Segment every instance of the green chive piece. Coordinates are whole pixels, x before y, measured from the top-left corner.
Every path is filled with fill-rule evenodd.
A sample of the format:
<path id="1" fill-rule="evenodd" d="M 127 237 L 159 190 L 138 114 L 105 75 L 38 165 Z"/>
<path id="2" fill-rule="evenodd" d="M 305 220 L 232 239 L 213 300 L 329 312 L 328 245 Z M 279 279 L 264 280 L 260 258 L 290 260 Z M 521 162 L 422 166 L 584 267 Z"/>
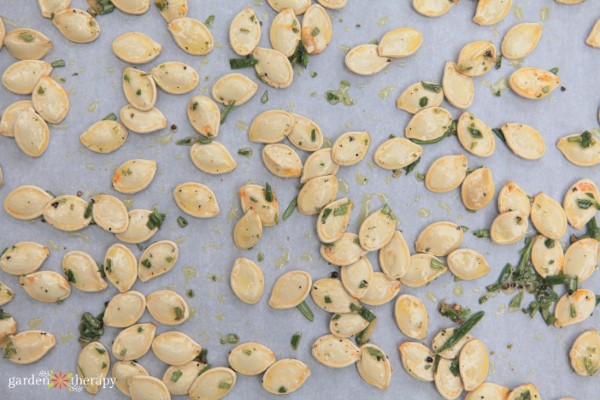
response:
<path id="1" fill-rule="evenodd" d="M 178 224 L 180 228 L 184 228 L 188 225 L 188 221 L 182 216 L 178 216 L 177 220 L 177 224 Z"/>
<path id="2" fill-rule="evenodd" d="M 266 89 L 265 91 L 261 97 L 261 103 L 263 103 L 264 104 L 268 102 L 269 98 L 268 92 Z"/>
<path id="3" fill-rule="evenodd" d="M 229 103 L 226 108 L 221 115 L 220 124 L 222 125 L 224 124 L 226 120 L 228 115 L 235 105 L 236 101 L 232 101 L 234 102 Z"/>
<path id="4" fill-rule="evenodd" d="M 492 131 L 493 133 L 505 143 L 506 143 L 506 139 L 504 134 L 501 128 L 493 128 Z"/>
<path id="5" fill-rule="evenodd" d="M 442 89 L 442 86 L 437 84 L 420 81 L 424 89 L 431 91 L 435 93 L 440 93 Z"/>
<path id="6" fill-rule="evenodd" d="M 446 317 L 450 319 L 456 323 L 463 324 L 466 318 L 471 314 L 471 309 L 464 307 L 457 303 L 453 304 L 449 304 L 442 300 L 439 304 L 438 309 L 441 315 Z"/>
<path id="7" fill-rule="evenodd" d="M 295 196 L 289 204 L 285 211 L 284 211 L 282 219 L 285 220 L 287 220 L 293 213 L 297 206 L 297 202 L 298 196 Z"/>
<path id="8" fill-rule="evenodd" d="M 294 350 L 298 350 L 297 349 L 302 337 L 302 333 L 301 332 L 297 332 L 292 336 L 291 341 L 291 346 Z"/>
<path id="9" fill-rule="evenodd" d="M 101 120 L 104 120 L 117 121 L 117 117 L 116 114 L 112 113 L 111 113 L 107 115 Z"/>
<path id="10" fill-rule="evenodd" d="M 314 319 L 314 315 L 312 311 L 306 302 L 306 301 L 301 302 L 297 307 L 304 317 L 308 320 L 312 322 Z"/>
<path id="11" fill-rule="evenodd" d="M 475 325 L 482 319 L 485 314 L 483 310 L 475 313 L 459 327 L 455 329 L 452 335 L 447 339 L 445 343 L 438 348 L 434 353 L 438 354 L 450 348 L 463 338 L 468 332 L 472 330 Z"/>
<path id="12" fill-rule="evenodd" d="M 473 232 L 473 235 L 479 238 L 490 237 L 490 230 L 486 228 L 482 229 L 480 229 Z"/>
<path id="13" fill-rule="evenodd" d="M 205 25 L 209 28 L 211 28 L 212 27 L 215 20 L 215 15 L 210 15 L 205 21 Z M 167 3 L 168 5 L 168 0 Z"/>
<path id="14" fill-rule="evenodd" d="M 253 67 L 259 63 L 260 62 L 256 59 L 252 57 L 246 57 L 242 58 L 234 58 L 229 60 L 231 70 L 232 69 L 241 69 L 246 68 Z"/>
<path id="15" fill-rule="evenodd" d="M 267 182 L 266 181 L 265 188 L 265 197 L 266 201 L 271 202 L 273 202 L 273 194 L 271 185 Z"/>
<path id="16" fill-rule="evenodd" d="M 155 207 L 150 215 L 149 215 L 147 224 L 146 225 L 148 229 L 152 230 L 156 228 L 156 229 L 160 229 L 166 217 L 166 215 L 162 213 L 158 212 L 158 211 Z"/>
<path id="17" fill-rule="evenodd" d="M 222 345 L 227 344 L 237 344 L 239 341 L 239 336 L 236 334 L 230 333 L 220 338 L 220 342 Z"/>
<path id="18" fill-rule="evenodd" d="M 428 97 L 424 96 L 420 98 L 419 103 L 420 107 L 426 107 L 428 103 Z"/>
<path id="19" fill-rule="evenodd" d="M 54 68 L 65 67 L 65 62 L 62 58 L 51 63 L 51 66 Z"/>

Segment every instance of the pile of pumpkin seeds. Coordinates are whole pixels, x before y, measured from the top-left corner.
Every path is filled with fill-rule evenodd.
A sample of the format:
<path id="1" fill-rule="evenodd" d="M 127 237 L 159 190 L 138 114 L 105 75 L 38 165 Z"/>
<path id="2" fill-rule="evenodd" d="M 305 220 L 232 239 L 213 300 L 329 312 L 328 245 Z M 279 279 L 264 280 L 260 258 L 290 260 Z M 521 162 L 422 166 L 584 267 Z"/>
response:
<path id="1" fill-rule="evenodd" d="M 527 383 L 511 389 L 487 381 L 490 364 L 488 348 L 472 331 L 486 313 L 440 302 L 440 313 L 457 324 L 439 331 L 426 347 L 430 315 L 419 296 L 399 293 L 402 287 L 422 288 L 449 271 L 458 280 L 483 279 L 493 270 L 481 253 L 460 246 L 469 229 L 450 221 L 437 221 L 419 232 L 412 255 L 394 211 L 388 203 L 364 216 L 357 234 L 347 231 L 356 201 L 340 195 L 342 182 L 337 172 L 365 161 L 374 139 L 367 130 L 343 132 L 329 144 L 321 128 L 309 116 L 274 108 L 256 115 L 247 131 L 249 142 L 263 144 L 261 155 L 265 169 L 276 178 L 298 178 L 298 193 L 281 212 L 275 187 L 268 183 L 249 182 L 236 189 L 243 213 L 233 229 L 233 242 L 242 252 L 255 248 L 263 237 L 263 226 L 275 229 L 296 211 L 313 219 L 323 259 L 341 272 L 314 281 L 308 272 L 297 268 L 283 273 L 272 286 L 267 304 L 277 310 L 297 308 L 308 321 L 315 319 L 310 303 L 330 314 L 329 331 L 310 346 L 313 358 L 329 368 L 355 366 L 363 381 L 381 390 L 387 389 L 393 376 L 389 358 L 370 338 L 383 317 L 375 308 L 395 300 L 394 317 L 401 334 L 412 340 L 398 346 L 405 373 L 422 382 L 433 382 L 441 397 L 454 400 L 467 391 L 466 399 L 542 399 L 535 384 Z M 261 375 L 265 391 L 283 396 L 299 389 L 312 374 L 309 366 L 298 358 L 278 358 L 264 343 L 242 342 L 236 334 L 225 335 L 220 343 L 238 345 L 229 352 L 227 368 L 209 365 L 205 348 L 175 327 L 192 317 L 188 300 L 169 287 L 146 294 L 132 289 L 135 283 L 150 281 L 176 268 L 180 248 L 174 240 L 161 240 L 142 247 L 158 232 L 167 216 L 156 208 L 131 209 L 118 197 L 102 193 L 85 200 L 81 193 L 56 195 L 46 189 L 25 182 L 3 196 L 4 211 L 16 220 L 31 221 L 41 218 L 56 230 L 73 233 L 94 225 L 116 237 L 100 264 L 84 251 L 69 251 L 62 259 L 62 273 L 41 269 L 50 253 L 48 246 L 30 241 L 10 244 L 0 255 L 0 267 L 5 274 L 17 276 L 23 292 L 42 303 L 67 302 L 72 289 L 98 293 L 108 288 L 107 279 L 118 291 L 96 318 L 87 311 L 81 317 L 77 374 L 92 380 L 83 386 L 91 395 L 100 392 L 102 380 L 111 373 L 120 392 L 134 399 L 170 399 L 171 395 L 188 395 L 190 399 L 221 399 L 234 389 L 238 375 Z M 600 233 L 595 218 L 600 206 L 600 193 L 594 179 L 582 178 L 569 187 L 561 203 L 543 192 L 531 196 L 511 180 L 500 188 L 497 204 L 498 212 L 490 227 L 472 232 L 501 246 L 525 242 L 516 266 L 507 263 L 480 299 L 480 305 L 499 292 L 512 293 L 509 307 L 534 317 L 539 313 L 546 324 L 561 328 L 590 318 L 600 298 L 583 284 L 596 270 L 600 255 Z M 397 175 L 412 173 L 429 146 L 455 136 L 466 152 L 482 158 L 491 157 L 499 139 L 519 158 L 538 161 L 548 151 L 542 134 L 533 127 L 516 121 L 493 128 L 467 110 L 456 119 L 442 105 L 444 100 L 459 109 L 468 109 L 476 99 L 474 79 L 500 67 L 503 60 L 518 60 L 534 52 L 543 35 L 542 23 L 518 23 L 505 33 L 499 50 L 491 41 L 466 42 L 455 59 L 445 63 L 441 84 L 424 80 L 410 84 L 395 101 L 397 108 L 412 115 L 402 137 L 391 136 L 374 150 L 372 165 Z M 333 35 L 332 10 L 342 10 L 349 0 L 267 0 L 277 14 L 269 24 L 270 49 L 259 47 L 262 30 L 267 28 L 252 7 L 240 10 L 229 24 L 229 46 L 239 57 L 228 60 L 231 70 L 252 68 L 259 81 L 275 89 L 287 89 L 312 57 L 334 57 L 328 47 Z M 127 105 L 91 125 L 79 138 L 84 149 L 107 155 L 124 146 L 130 132 L 146 134 L 166 129 L 168 120 L 156 106 L 159 91 L 178 96 L 193 92 L 202 80 L 194 67 L 176 60 L 139 68 L 154 61 L 167 45 L 139 32 L 128 32 L 112 40 L 112 51 L 117 58 L 134 66 L 124 67 L 119 79 Z M 69 94 L 50 74 L 65 65 L 64 60 L 44 61 L 55 45 L 40 30 L 19 26 L 7 31 L 0 18 L 0 46 L 17 60 L 3 72 L 2 83 L 11 93 L 32 97 L 9 105 L 1 114 L 0 135 L 11 138 L 27 157 L 41 157 L 50 143 L 50 126 L 60 124 L 70 111 Z M 176 46 L 190 55 L 206 56 L 218 48 L 211 31 L 214 15 L 203 21 L 188 16 L 188 0 L 94 0 L 88 0 L 88 10 L 71 8 L 71 0 L 39 0 L 40 11 L 70 43 L 84 44 L 100 40 L 102 16 L 118 11 L 132 15 L 160 12 Z M 187 119 L 196 134 L 175 143 L 189 148 L 190 159 L 201 174 L 221 175 L 233 172 L 239 166 L 228 148 L 218 141 L 220 127 L 235 108 L 243 106 L 258 93 L 259 84 L 242 73 L 232 72 L 221 75 L 207 95 L 192 95 L 186 106 Z M 417 177 L 431 193 L 448 193 L 460 188 L 460 199 L 468 212 L 482 210 L 493 200 L 496 187 L 490 167 L 470 167 L 465 153 L 441 156 Z M 369 42 L 349 49 L 343 61 L 350 72 L 365 76 L 380 73 L 398 60 L 415 54 L 427 39 L 414 27 L 398 27 Z M 6 360 L 19 364 L 36 363 L 57 344 L 53 333 L 37 330 L 19 330 L 11 312 L 0 309 L 0 342 Z M 516 95 L 538 102 L 562 86 L 558 68 L 518 67 L 506 83 Z M 177 184 L 171 192 L 179 211 L 196 219 L 213 218 L 222 212 L 214 191 L 203 183 L 190 181 Z M 115 168 L 111 188 L 126 196 L 148 189 L 160 169 L 154 159 L 130 159 Z M 252 306 L 262 300 L 265 282 L 261 267 L 247 257 L 238 257 L 230 271 L 230 288 L 239 300 Z M 600 140 L 588 130 L 562 137 L 555 146 L 570 163 L 587 168 L 600 164 Z M 573 372 L 583 376 L 595 376 L 600 368 L 600 335 L 593 329 L 581 333 L 568 352 Z M 514 6 L 512 0 L 479 0 L 472 21 L 479 26 L 492 26 L 503 20 Z M 412 0 L 414 11 L 426 17 L 441 17 L 459 3 L 452 0 Z M 161 379 L 152 376 L 136 360 L 150 351 L 168 367 Z M 327 102 L 353 104 L 346 94 L 351 84 L 343 80 L 340 94 L 326 92 Z M 600 19 L 584 41 L 590 47 L 600 47 Z M 122 329 L 108 349 L 103 343 L 104 326 Z M 0 281 L 0 307 L 10 302 L 16 293 Z M 154 321 L 174 328 L 157 335 L 154 323 L 140 321 L 146 309 Z M 561 241 L 569 227 L 587 232 L 571 238 L 565 250 Z M 380 271 L 375 271 L 366 254 L 377 251 Z M 297 349 L 302 337 L 300 331 L 292 337 L 291 347 Z M 182 229 L 190 223 L 181 215 L 176 220 Z M 555 0 L 562 4 L 578 4 L 585 0 Z M 238 155 L 252 156 L 252 149 L 239 149 Z M 138 245 L 137 255 L 122 243 Z M 297 150 L 311 154 L 304 162 Z M 270 100 L 266 91 L 260 102 Z M 562 296 L 554 288 L 564 286 Z"/>

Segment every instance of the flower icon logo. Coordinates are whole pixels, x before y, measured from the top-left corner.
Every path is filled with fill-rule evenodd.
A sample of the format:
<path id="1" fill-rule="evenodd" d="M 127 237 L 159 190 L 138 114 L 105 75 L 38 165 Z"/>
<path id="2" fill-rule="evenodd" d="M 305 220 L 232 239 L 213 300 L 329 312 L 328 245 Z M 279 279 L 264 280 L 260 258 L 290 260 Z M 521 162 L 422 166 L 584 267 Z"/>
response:
<path id="1" fill-rule="evenodd" d="M 63 373 L 62 371 L 56 372 L 50 369 L 50 383 L 48 384 L 48 388 L 56 388 L 60 390 L 64 388 L 70 389 L 70 380 L 73 374 L 74 373 Z"/>

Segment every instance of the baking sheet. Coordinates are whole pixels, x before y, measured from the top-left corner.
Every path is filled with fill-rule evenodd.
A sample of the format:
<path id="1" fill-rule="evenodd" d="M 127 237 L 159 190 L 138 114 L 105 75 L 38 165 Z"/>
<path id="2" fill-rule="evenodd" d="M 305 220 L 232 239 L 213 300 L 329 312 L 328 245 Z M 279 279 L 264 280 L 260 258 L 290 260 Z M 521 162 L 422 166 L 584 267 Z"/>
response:
<path id="1" fill-rule="evenodd" d="M 187 147 L 175 146 L 174 141 L 194 134 L 185 116 L 186 102 L 192 95 L 209 93 L 213 83 L 229 70 L 227 60 L 234 56 L 228 45 L 229 22 L 239 10 L 252 5 L 263 22 L 262 47 L 269 47 L 268 29 L 275 14 L 264 0 L 190 1 L 189 16 L 203 21 L 210 15 L 216 16 L 212 30 L 217 46 L 205 57 L 188 56 L 175 45 L 155 8 L 140 17 L 116 12 L 98 18 L 103 34 L 92 44 L 76 45 L 63 38 L 47 19 L 41 18 L 36 1 L 0 0 L 0 11 L 10 31 L 15 25 L 37 28 L 52 39 L 56 47 L 46 60 L 66 59 L 67 67 L 54 70 L 54 78 L 65 77 L 72 108 L 60 127 L 51 127 L 51 143 L 43 157 L 33 160 L 21 153 L 11 139 L 0 138 L 0 160 L 6 180 L 0 198 L 21 184 L 35 184 L 57 194 L 83 192 L 86 198 L 98 192 L 115 194 L 110 183 L 114 168 L 130 158 L 156 159 L 160 168 L 150 188 L 133 196 L 116 195 L 138 208 L 157 207 L 168 215 L 164 226 L 152 240 L 169 239 L 180 242 L 180 258 L 174 271 L 144 284 L 137 282 L 133 288 L 146 293 L 167 287 L 182 294 L 192 287 L 197 296 L 187 300 L 196 314 L 180 328 L 208 349 L 212 366 L 224 366 L 231 346 L 218 343 L 221 336 L 232 331 L 243 341 L 258 341 L 270 347 L 278 358 L 296 357 L 308 364 L 313 374 L 293 398 L 349 398 L 412 399 L 439 398 L 433 383 L 416 382 L 402 369 L 397 347 L 405 340 L 393 320 L 393 302 L 375 309 L 380 321 L 372 338 L 389 356 L 393 369 L 391 387 L 384 393 L 362 382 L 354 366 L 336 370 L 324 367 L 311 357 L 310 348 L 316 338 L 328 333 L 329 314 L 321 311 L 309 300 L 316 319 L 310 324 L 297 310 L 272 310 L 266 303 L 273 283 L 285 270 L 298 269 L 309 271 L 315 281 L 336 269 L 322 261 L 314 230 L 315 218 L 295 214 L 276 228 L 265 229 L 262 241 L 251 251 L 236 250 L 232 240 L 233 215 L 240 216 L 236 190 L 247 181 L 270 182 L 279 197 L 282 212 L 296 193 L 297 181 L 273 178 L 261 164 L 260 145 L 248 143 L 246 131 L 253 118 L 264 110 L 280 108 L 308 116 L 320 125 L 326 137 L 331 139 L 348 130 L 369 130 L 374 140 L 367 159 L 356 166 L 341 169 L 338 176 L 349 184 L 348 196 L 356 202 L 349 231 L 358 232 L 362 203 L 372 197 L 371 210 L 381 206 L 381 196 L 388 197 L 409 245 L 423 227 L 438 220 L 450 220 L 474 229 L 488 227 L 497 212 L 493 204 L 474 214 L 465 213 L 457 191 L 445 194 L 430 194 L 412 175 L 390 180 L 390 173 L 374 167 L 370 161 L 375 148 L 391 134 L 401 135 L 410 115 L 395 108 L 395 98 L 409 85 L 420 80 L 440 81 L 445 61 L 455 59 L 462 45 L 472 40 L 492 40 L 498 46 L 506 29 L 519 22 L 513 11 L 495 27 L 480 27 L 471 22 L 476 2 L 463 1 L 441 18 L 430 19 L 413 12 L 409 1 L 351 0 L 344 10 L 330 12 L 334 27 L 334 38 L 325 53 L 312 58 L 306 71 L 297 70 L 292 87 L 280 91 L 259 83 L 259 92 L 250 102 L 232 111 L 218 137 L 239 162 L 235 173 L 212 177 L 197 170 L 190 161 Z M 498 140 L 494 156 L 484 160 L 468 154 L 470 167 L 484 165 L 492 168 L 497 189 L 512 179 L 532 195 L 542 190 L 561 202 L 568 185 L 585 176 L 600 182 L 599 168 L 578 168 L 568 163 L 553 145 L 560 136 L 598 127 L 600 52 L 583 44 L 600 11 L 600 5 L 594 0 L 575 6 L 560 6 L 551 1 L 514 1 L 513 7 L 522 10 L 523 21 L 538 22 L 542 6 L 549 10 L 541 43 L 524 65 L 549 69 L 557 66 L 566 92 L 556 91 L 543 101 L 527 101 L 505 90 L 498 98 L 482 83 L 506 77 L 515 69 L 504 60 L 502 68 L 475 79 L 476 93 L 471 111 L 493 128 L 507 122 L 524 122 L 537 128 L 546 139 L 547 151 L 544 158 L 534 163 L 517 158 Z M 598 325 L 598 316 L 562 330 L 546 327 L 539 316 L 532 320 L 521 313 L 505 313 L 508 296 L 497 296 L 480 307 L 477 302 L 483 287 L 494 280 L 505 262 L 516 262 L 521 244 L 501 247 L 467 233 L 462 246 L 476 249 L 487 257 L 493 272 L 475 282 L 454 282 L 450 272 L 423 289 L 401 289 L 422 298 L 430 314 L 428 345 L 438 329 L 452 325 L 436 311 L 437 301 L 445 299 L 488 313 L 472 333 L 484 341 L 492 355 L 488 381 L 511 387 L 528 382 L 536 384 L 545 400 L 568 396 L 580 399 L 597 399 L 596 378 L 582 378 L 571 372 L 567 354 L 573 339 L 584 330 Z M 157 106 L 178 129 L 172 140 L 165 138 L 169 130 L 147 135 L 130 134 L 125 146 L 110 155 L 95 154 L 81 146 L 78 136 L 95 122 L 126 104 L 119 81 L 124 64 L 112 54 L 110 45 L 115 37 L 130 31 L 144 32 L 163 45 L 161 57 L 140 68 L 147 70 L 161 62 L 179 60 L 193 65 L 203 80 L 193 93 L 177 96 L 159 92 Z M 90 294 L 75 290 L 62 305 L 37 303 L 18 288 L 18 278 L 2 274 L 2 280 L 16 291 L 15 299 L 3 308 L 14 315 L 22 331 L 32 324 L 57 335 L 57 347 L 38 363 L 23 366 L 0 362 L 0 399 L 47 397 L 63 399 L 81 395 L 38 386 L 7 387 L 11 377 L 30 377 L 46 370 L 74 372 L 79 351 L 77 325 L 84 310 L 97 314 L 116 291 L 111 285 L 105 292 Z M 84 250 L 99 261 L 116 238 L 92 225 L 74 237 L 38 221 L 30 223 L 15 220 L 0 211 L 0 247 L 22 240 L 50 244 L 54 250 L 42 269 L 60 271 L 61 257 L 69 250 Z M 380 38 L 384 32 L 403 25 L 421 29 L 425 41 L 415 56 L 396 62 L 377 76 L 359 77 L 344 69 L 344 49 Z M 188 228 L 180 229 L 175 221 L 180 214 L 170 193 L 174 186 L 185 181 L 199 181 L 214 189 L 221 207 L 220 216 L 209 220 L 188 219 Z M 249 306 L 239 301 L 229 289 L 228 276 L 235 257 L 244 256 L 255 260 L 259 252 L 264 253 L 265 294 L 257 305 Z M 229 399 L 276 398 L 260 388 L 260 377 L 239 376 Z M 466 153 L 454 138 L 428 147 L 416 172 L 422 172 L 440 155 Z M 357 104 L 351 107 L 327 104 L 322 95 L 327 90 L 336 89 L 343 78 L 353 84 L 349 92 Z M 167 367 L 149 353 L 138 361 L 154 376 L 161 377 Z M 0 109 L 28 97 L 14 95 L 1 87 Z M 96 399 L 125 398 L 117 389 L 102 389 Z M 290 338 L 298 330 L 304 335 L 297 351 L 290 349 Z M 118 330 L 109 327 L 100 341 L 109 347 Z M 1 71 L 15 61 L 4 49 L 0 54 Z M 583 285 L 600 293 L 598 273 Z M 241 147 L 251 147 L 255 153 L 249 160 L 236 154 Z M 357 184 L 357 173 L 369 179 L 365 185 Z M 264 105 L 259 99 L 266 89 L 270 100 Z M 75 0 L 72 6 L 86 9 L 85 1 Z M 456 119 L 461 112 L 444 103 Z M 196 276 L 185 276 L 184 267 L 196 272 Z M 157 334 L 170 329 L 157 323 Z M 367 257 L 377 266 L 376 252 Z M 241 72 L 255 80 L 252 69 Z"/>

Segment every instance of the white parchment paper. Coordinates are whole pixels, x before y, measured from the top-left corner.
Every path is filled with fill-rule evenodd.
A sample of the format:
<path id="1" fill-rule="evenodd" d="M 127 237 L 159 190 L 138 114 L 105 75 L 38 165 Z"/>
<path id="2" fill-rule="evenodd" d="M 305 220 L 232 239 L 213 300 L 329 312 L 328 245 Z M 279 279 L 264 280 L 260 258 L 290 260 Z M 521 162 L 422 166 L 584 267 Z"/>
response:
<path id="1" fill-rule="evenodd" d="M 148 189 L 133 196 L 116 195 L 131 202 L 136 209 L 157 206 L 168 218 L 153 240 L 170 239 L 180 243 L 180 260 L 170 273 L 144 284 L 137 282 L 133 289 L 146 293 L 168 287 L 182 294 L 191 287 L 197 295 L 188 301 L 196 314 L 180 328 L 208 349 L 212 366 L 225 366 L 230 345 L 220 345 L 219 338 L 228 332 L 239 334 L 241 341 L 258 341 L 271 348 L 279 358 L 296 357 L 308 364 L 313 374 L 293 399 L 326 398 L 439 399 L 434 384 L 415 381 L 402 369 L 397 346 L 406 340 L 393 321 L 393 302 L 374 309 L 380 320 L 372 340 L 385 350 L 393 367 L 391 387 L 384 393 L 362 382 L 354 366 L 337 370 L 324 367 L 309 354 L 313 341 L 328 332 L 329 315 L 321 311 L 309 300 L 316 319 L 310 324 L 297 310 L 273 310 L 266 304 L 273 282 L 284 272 L 295 268 L 309 271 L 315 281 L 338 269 L 321 260 L 314 218 L 296 214 L 275 228 L 268 228 L 256 249 L 240 252 L 231 241 L 235 220 L 227 215 L 240 215 L 236 190 L 247 181 L 270 182 L 279 197 L 282 212 L 296 193 L 297 181 L 274 178 L 263 166 L 260 156 L 261 146 L 247 141 L 247 127 L 259 112 L 280 108 L 308 116 L 320 125 L 326 137 L 332 139 L 349 130 L 368 130 L 374 139 L 368 157 L 355 167 L 342 168 L 337 176 L 349 184 L 348 196 L 356 202 L 349 231 L 358 232 L 362 201 L 372 198 L 370 209 L 381 207 L 384 196 L 400 220 L 400 228 L 411 247 L 420 230 L 434 221 L 450 220 L 475 230 L 489 226 L 497 211 L 493 203 L 473 215 L 465 212 L 457 191 L 445 194 L 430 193 L 414 177 L 441 155 L 464 153 L 455 137 L 425 148 L 423 159 L 411 175 L 390 180 L 390 172 L 372 166 L 373 150 L 391 134 L 401 135 L 411 115 L 395 108 L 396 97 L 409 85 L 420 80 L 440 81 L 445 61 L 455 59 L 465 42 L 490 39 L 499 46 L 504 33 L 519 21 L 513 12 L 495 27 L 480 27 L 471 22 L 476 2 L 463 0 L 443 17 L 430 19 L 413 12 L 409 1 L 351 0 L 343 10 L 330 12 L 334 27 L 333 41 L 323 54 L 311 58 L 307 71 L 297 70 L 292 87 L 280 91 L 259 83 L 259 93 L 248 103 L 232 111 L 218 138 L 236 158 L 239 167 L 231 174 L 212 177 L 197 170 L 190 161 L 187 148 L 173 143 L 194 133 L 186 118 L 186 103 L 192 95 L 209 93 L 213 83 L 229 70 L 228 59 L 235 56 L 228 44 L 229 22 L 243 7 L 254 7 L 263 24 L 262 47 L 269 47 L 268 30 L 275 13 L 264 0 L 189 1 L 189 16 L 203 21 L 210 15 L 216 16 L 212 30 L 217 46 L 205 57 L 189 56 L 176 46 L 154 6 L 143 16 L 129 16 L 118 11 L 98 18 L 103 33 L 96 42 L 85 45 L 72 44 L 60 35 L 49 20 L 42 18 L 36 1 L 0 0 L 0 11 L 9 30 L 19 25 L 39 29 L 53 40 L 55 48 L 46 60 L 64 59 L 68 66 L 54 70 L 54 78 L 65 78 L 71 104 L 69 115 L 60 127 L 52 127 L 50 147 L 40 159 L 27 158 L 10 138 L 0 138 L 0 163 L 6 176 L 0 199 L 19 185 L 34 184 L 58 194 L 83 192 L 85 197 L 101 192 L 114 194 L 110 180 L 115 167 L 132 158 L 156 159 L 159 172 Z M 505 59 L 502 68 L 475 79 L 475 101 L 469 110 L 493 128 L 507 122 L 522 122 L 537 128 L 546 139 L 547 154 L 535 163 L 518 158 L 499 140 L 494 156 L 483 160 L 468 154 L 470 168 L 482 165 L 492 168 L 497 191 L 511 179 L 532 195 L 543 191 L 561 202 L 568 185 L 586 176 L 600 183 L 599 168 L 577 168 L 566 161 L 554 146 L 558 137 L 598 127 L 600 51 L 586 46 L 584 41 L 600 12 L 599 0 L 589 0 L 578 6 L 560 6 L 553 1 L 515 0 L 513 7 L 522 10 L 523 21 L 538 22 L 542 6 L 550 10 L 539 45 L 523 64 L 548 69 L 559 66 L 564 92 L 558 90 L 542 101 L 527 101 L 506 90 L 496 98 L 482 81 L 494 83 L 515 70 Z M 489 381 L 511 387 L 530 382 L 536 384 L 545 400 L 568 396 L 579 400 L 598 398 L 597 378 L 581 378 L 571 371 L 567 353 L 574 338 L 586 329 L 598 326 L 598 316 L 561 330 L 546 326 L 541 319 L 504 311 L 510 297 L 499 295 L 480 307 L 477 302 L 483 287 L 495 280 L 505 262 L 517 262 L 521 244 L 501 247 L 467 233 L 462 246 L 476 249 L 487 257 L 493 272 L 475 282 L 454 282 L 450 272 L 423 289 L 402 288 L 402 293 L 413 293 L 424 301 L 431 317 L 427 345 L 438 329 L 452 325 L 435 310 L 441 298 L 486 311 L 486 316 L 472 333 L 484 341 L 491 353 Z M 201 85 L 191 94 L 176 96 L 160 92 L 156 105 L 178 129 L 172 140 L 164 138 L 170 130 L 148 135 L 130 134 L 124 147 L 109 155 L 94 154 L 79 143 L 79 135 L 111 111 L 117 113 L 126 102 L 121 89 L 121 71 L 127 65 L 114 56 L 110 46 L 115 37 L 130 31 L 143 32 L 163 45 L 162 55 L 141 69 L 149 70 L 161 62 L 179 60 L 194 66 L 201 76 Z M 63 304 L 41 304 L 20 290 L 17 278 L 1 273 L 1 280 L 16 291 L 15 299 L 3 308 L 14 315 L 21 331 L 33 324 L 56 335 L 58 346 L 37 364 L 22 366 L 0 361 L 0 399 L 67 398 L 90 395 L 36 386 L 9 387 L 9 379 L 29 377 L 48 370 L 74 372 L 79 351 L 77 326 L 84 310 L 97 314 L 117 291 L 111 286 L 102 293 L 89 294 L 75 290 Z M 60 271 L 62 256 L 69 250 L 84 250 L 100 262 L 107 248 L 118 240 L 93 225 L 74 237 L 38 221 L 29 223 L 12 219 L 2 210 L 0 214 L 0 247 L 23 241 L 57 244 L 42 269 Z M 425 42 L 415 56 L 397 62 L 375 77 L 358 77 L 344 67 L 344 48 L 378 39 L 387 31 L 404 25 L 422 30 Z M 221 207 L 220 216 L 209 220 L 188 219 L 188 228 L 180 229 L 175 220 L 181 213 L 170 195 L 173 187 L 185 181 L 198 181 L 214 189 Z M 237 299 L 229 288 L 229 272 L 235 258 L 242 256 L 255 260 L 259 251 L 264 253 L 265 294 L 259 303 L 250 307 Z M 239 377 L 230 399 L 276 398 L 260 388 L 260 377 Z M 357 104 L 351 107 L 327 104 L 322 95 L 326 90 L 336 89 L 343 78 L 353 84 L 349 92 Z M 138 361 L 154 376 L 161 377 L 167 368 L 150 352 Z M 1 87 L 0 110 L 27 96 L 16 96 Z M 116 388 L 100 390 L 97 399 L 125 398 Z M 0 52 L 0 71 L 16 61 L 5 49 Z M 600 294 L 600 276 L 596 273 L 584 285 Z M 299 330 L 304 335 L 297 351 L 290 347 L 290 337 Z M 108 347 L 118 332 L 109 327 L 101 340 Z M 255 154 L 249 159 L 236 155 L 241 147 L 251 147 Z M 267 89 L 270 101 L 263 105 L 259 98 Z M 444 103 L 456 119 L 462 112 Z M 83 0 L 74 0 L 73 7 L 88 8 Z M 357 184 L 356 173 L 367 178 L 367 184 Z M 252 69 L 239 71 L 256 80 Z M 367 255 L 377 267 L 377 254 Z M 170 329 L 157 323 L 159 333 Z M 184 268 L 197 274 L 185 277 Z M 147 313 L 142 321 L 152 321 Z"/>

